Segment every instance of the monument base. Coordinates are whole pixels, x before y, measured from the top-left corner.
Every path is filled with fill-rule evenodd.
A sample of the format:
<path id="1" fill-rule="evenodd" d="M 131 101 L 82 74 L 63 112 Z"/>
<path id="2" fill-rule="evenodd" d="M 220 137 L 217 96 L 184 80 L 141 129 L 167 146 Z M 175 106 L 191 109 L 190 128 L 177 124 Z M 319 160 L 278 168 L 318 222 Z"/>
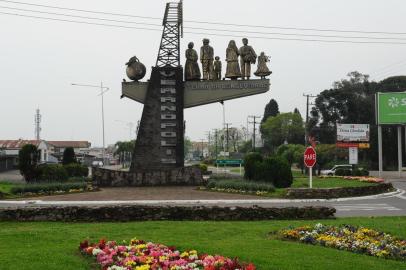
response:
<path id="1" fill-rule="evenodd" d="M 170 169 L 154 170 L 138 170 L 134 172 L 122 171 L 99 168 L 92 168 L 92 181 L 94 186 L 101 187 L 146 186 L 169 186 L 171 185 L 184 186 L 188 185 L 193 186 L 197 186 L 203 184 L 202 172 L 198 166 L 189 166 L 191 167 L 186 167 Z"/>

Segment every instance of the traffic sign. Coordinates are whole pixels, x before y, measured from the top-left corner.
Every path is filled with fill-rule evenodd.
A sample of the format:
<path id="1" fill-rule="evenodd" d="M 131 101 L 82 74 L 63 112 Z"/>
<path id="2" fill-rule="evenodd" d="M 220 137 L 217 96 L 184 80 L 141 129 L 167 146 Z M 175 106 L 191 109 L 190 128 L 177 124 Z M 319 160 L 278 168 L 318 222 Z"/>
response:
<path id="1" fill-rule="evenodd" d="M 306 166 L 306 167 L 311 168 L 315 165 L 316 161 L 316 156 L 317 158 L 316 152 L 313 147 L 307 147 L 304 153 L 304 162 Z"/>
<path id="2" fill-rule="evenodd" d="M 216 164 L 221 165 L 239 165 L 243 163 L 243 160 L 239 159 L 232 160 L 230 159 L 226 160 L 228 159 L 225 159 L 221 160 L 216 160 Z"/>
<path id="3" fill-rule="evenodd" d="M 337 142 L 336 145 L 336 147 L 341 148 L 351 148 L 353 147 L 362 149 L 366 149 L 370 148 L 370 144 L 369 143 L 365 143 L 349 142 Z"/>

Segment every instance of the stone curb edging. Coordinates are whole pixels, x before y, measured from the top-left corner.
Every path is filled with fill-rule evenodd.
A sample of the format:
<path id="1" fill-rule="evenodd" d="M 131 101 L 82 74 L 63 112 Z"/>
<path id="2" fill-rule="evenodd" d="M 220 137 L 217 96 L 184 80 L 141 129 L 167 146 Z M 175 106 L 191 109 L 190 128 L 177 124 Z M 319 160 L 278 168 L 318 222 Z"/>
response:
<path id="1" fill-rule="evenodd" d="M 125 206 L 84 206 L 32 207 L 20 208 L 16 207 L 0 209 L 0 221 L 78 221 L 85 222 L 108 221 L 147 221 L 170 220 L 179 221 L 183 220 L 198 221 L 241 221 L 262 220 L 313 219 L 327 219 L 334 218 L 335 208 L 330 207 L 314 206 L 305 207 L 265 208 L 256 206 L 248 207 L 235 207 L 179 206 L 156 206 L 129 205 Z"/>
<path id="2" fill-rule="evenodd" d="M 168 170 L 157 170 L 153 171 L 149 170 L 133 172 L 108 169 L 96 167 L 92 167 L 92 182 L 94 187 L 112 187 L 145 186 L 190 186 L 201 185 L 203 182 L 202 172 L 198 166 L 189 166 Z"/>
<path id="3" fill-rule="evenodd" d="M 305 188 L 298 188 L 294 189 L 292 188 L 288 189 L 286 196 L 287 198 L 300 199 L 325 199 L 353 197 L 359 197 L 364 196 L 375 195 L 379 194 L 393 191 L 395 189 L 391 183 L 380 183 L 376 185 L 358 187 L 354 187 L 332 188 L 315 188 L 311 189 Z"/>

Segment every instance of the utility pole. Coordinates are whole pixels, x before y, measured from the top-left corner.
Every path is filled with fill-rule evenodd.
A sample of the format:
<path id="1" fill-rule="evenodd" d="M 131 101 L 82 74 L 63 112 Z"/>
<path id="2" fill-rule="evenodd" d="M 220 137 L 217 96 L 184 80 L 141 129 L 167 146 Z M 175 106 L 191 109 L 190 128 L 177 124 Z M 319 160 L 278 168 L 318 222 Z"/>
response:
<path id="1" fill-rule="evenodd" d="M 254 124 L 253 125 L 253 151 L 255 151 L 255 145 L 256 141 L 255 143 L 256 137 L 256 124 L 259 124 L 260 122 L 255 121 L 263 116 L 249 116 L 247 117 L 253 119 L 253 121 L 248 123 Z"/>
<path id="2" fill-rule="evenodd" d="M 233 124 L 231 123 L 225 123 L 226 129 L 226 148 L 225 152 L 229 152 L 229 126 Z"/>
<path id="3" fill-rule="evenodd" d="M 41 119 L 42 117 L 40 113 L 40 109 L 39 108 L 36 110 L 35 119 L 35 136 L 37 141 L 41 140 L 40 139 L 41 125 L 40 127 L 41 121 Z"/>
<path id="4" fill-rule="evenodd" d="M 209 131 L 206 133 L 208 137 L 208 154 L 210 158 L 212 157 L 210 147 L 211 149 L 211 132 Z"/>
<path id="5" fill-rule="evenodd" d="M 105 126 L 104 107 L 104 94 L 111 89 L 108 87 L 103 86 L 103 82 L 101 82 L 100 85 L 95 85 L 81 84 L 71 83 L 72 86 L 86 87 L 95 88 L 99 88 L 100 90 L 100 94 L 97 96 L 101 96 L 101 105 L 102 127 L 102 136 L 103 144 L 102 155 L 103 161 L 103 165 L 104 167 L 106 163 L 105 152 Z"/>
<path id="6" fill-rule="evenodd" d="M 304 97 L 306 97 L 306 115 L 305 132 L 305 147 L 308 143 L 308 130 L 309 112 L 309 105 L 315 105 L 312 103 L 310 103 L 310 98 L 316 98 L 317 96 L 310 94 L 303 94 Z"/>
<path id="7" fill-rule="evenodd" d="M 218 158 L 218 131 L 219 130 L 215 129 L 215 155 L 217 161 Z"/>

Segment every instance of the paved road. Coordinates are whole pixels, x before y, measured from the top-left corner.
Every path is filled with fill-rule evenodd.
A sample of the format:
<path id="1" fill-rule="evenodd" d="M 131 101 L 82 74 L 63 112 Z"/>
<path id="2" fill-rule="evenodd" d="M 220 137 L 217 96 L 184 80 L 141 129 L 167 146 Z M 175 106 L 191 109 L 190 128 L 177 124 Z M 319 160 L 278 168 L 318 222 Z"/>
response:
<path id="1" fill-rule="evenodd" d="M 359 216 L 406 216 L 406 179 L 389 179 L 398 190 L 395 192 L 373 196 L 353 198 L 346 198 L 330 200 L 297 200 L 275 199 L 265 199 L 254 196 L 239 195 L 197 191 L 190 187 L 172 187 L 150 188 L 145 187 L 139 188 L 107 189 L 100 192 L 45 197 L 32 199 L 23 201 L 0 201 L 0 207 L 26 207 L 39 206 L 44 207 L 52 205 L 107 205 L 118 204 L 127 205 L 131 204 L 168 205 L 206 205 L 229 206 L 248 206 L 257 205 L 263 207 L 309 206 L 330 206 L 336 208 L 338 217 Z"/>
<path id="2" fill-rule="evenodd" d="M 193 187 L 167 187 L 153 188 L 149 187 L 135 188 L 116 188 L 104 189 L 100 192 L 42 197 L 18 201 L 0 201 L 0 208 L 14 206 L 23 207 L 36 205 L 40 206 L 59 205 L 77 205 L 130 204 L 166 204 L 199 205 L 204 204 L 208 205 L 231 206 L 247 206 L 256 205 L 264 207 L 307 206 L 313 205 L 330 206 L 337 208 L 337 216 L 406 216 L 406 179 L 387 179 L 399 190 L 393 193 L 374 196 L 355 198 L 347 198 L 335 200 L 295 200 L 273 199 L 263 199 L 255 196 L 196 191 Z M 23 181 L 18 171 L 12 171 L 4 173 L 0 173 L 0 182 L 5 180 L 13 182 L 21 182 Z"/>

